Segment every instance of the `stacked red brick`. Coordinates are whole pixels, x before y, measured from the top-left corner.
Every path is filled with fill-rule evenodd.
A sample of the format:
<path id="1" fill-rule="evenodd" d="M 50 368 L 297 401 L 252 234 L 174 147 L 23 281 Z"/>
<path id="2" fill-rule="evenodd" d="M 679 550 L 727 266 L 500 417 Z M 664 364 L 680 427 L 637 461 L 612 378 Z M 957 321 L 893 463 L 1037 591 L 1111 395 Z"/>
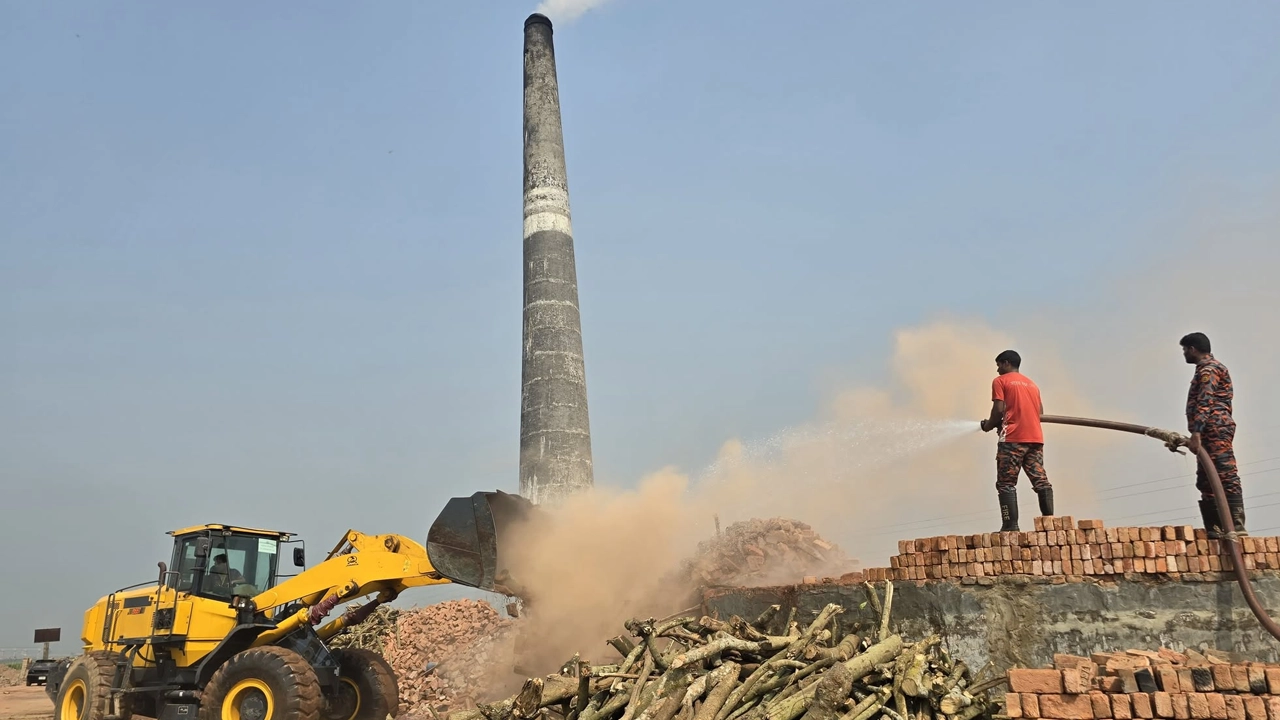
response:
<path id="1" fill-rule="evenodd" d="M 1156 718 L 1176 720 L 1280 720 L 1280 666 L 1229 662 L 1195 653 L 1184 654 L 1162 649 L 1157 653 L 1140 651 L 1084 657 L 1057 655 L 1052 669 L 1011 669 L 1008 673 L 1009 692 L 1005 695 L 1007 716 L 1014 719 L 1089 720 L 1127 720 Z"/>
<path id="2" fill-rule="evenodd" d="M 1196 574 L 1234 571 L 1232 562 L 1219 541 L 1208 539 L 1204 531 L 1187 526 L 1105 528 L 1101 520 L 1082 520 L 1077 523 L 1071 517 L 1036 517 L 1034 531 L 942 536 L 899 541 L 899 554 L 891 558 L 890 568 L 874 568 L 863 571 L 863 579 L 872 581 L 982 578 L 1005 575 L 1080 577 L 1125 575 L 1135 573 L 1189 576 L 1182 579 L 1197 580 Z M 1247 537 L 1242 539 L 1243 560 L 1246 570 L 1280 569 L 1280 537 Z"/>

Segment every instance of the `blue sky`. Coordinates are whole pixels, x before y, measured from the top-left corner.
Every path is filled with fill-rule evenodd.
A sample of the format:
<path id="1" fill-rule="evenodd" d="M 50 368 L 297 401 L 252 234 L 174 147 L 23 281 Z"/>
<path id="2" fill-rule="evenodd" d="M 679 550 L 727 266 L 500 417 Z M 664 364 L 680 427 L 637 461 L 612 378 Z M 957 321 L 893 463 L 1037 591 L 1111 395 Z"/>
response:
<path id="1" fill-rule="evenodd" d="M 521 24 L 535 2 L 262 5 L 51 3 L 0 2 L 0 399 L 0 540 L 9 548 L 49 536 L 49 556 L 14 560 L 17 582 L 58 592 L 0 600 L 5 616 L 71 628 L 99 593 L 149 576 L 168 528 L 225 517 L 302 532 L 323 548 L 347 527 L 420 536 L 447 496 L 517 485 L 521 245 Z M 892 330 L 946 313 L 990 320 L 1089 306 L 1097 287 L 1119 283 L 1166 247 L 1172 218 L 1206 196 L 1257 205 L 1274 199 L 1280 150 L 1280 7 L 1270 3 L 781 3 L 615 0 L 555 29 L 598 483 L 624 485 L 668 463 L 695 472 L 727 437 L 758 437 L 813 417 L 829 384 L 884 378 Z M 24 644 L 28 628 L 3 627 L 0 648 Z M 65 579 L 86 564 L 87 581 Z"/>

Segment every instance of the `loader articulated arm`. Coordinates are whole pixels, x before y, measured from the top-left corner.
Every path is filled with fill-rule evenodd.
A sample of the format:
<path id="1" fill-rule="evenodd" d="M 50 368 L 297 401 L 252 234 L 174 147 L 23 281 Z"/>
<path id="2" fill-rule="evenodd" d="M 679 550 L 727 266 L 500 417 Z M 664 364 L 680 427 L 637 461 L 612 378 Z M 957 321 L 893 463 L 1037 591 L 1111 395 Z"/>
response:
<path id="1" fill-rule="evenodd" d="M 533 505 L 523 498 L 500 492 L 477 492 L 470 497 L 451 498 L 428 531 L 426 546 L 402 535 L 369 535 L 350 529 L 321 563 L 252 598 L 256 610 L 273 613 L 282 606 L 296 602 L 303 607 L 288 617 L 277 619 L 277 627 L 259 635 L 254 645 L 269 645 L 307 623 L 318 625 L 338 604 L 377 593 L 376 598 L 320 628 L 317 632 L 324 640 L 365 619 L 378 605 L 392 601 L 406 588 L 452 583 L 510 594 L 502 584 L 508 577 L 499 552 L 512 526 L 531 518 Z"/>
<path id="2" fill-rule="evenodd" d="M 405 589 L 453 582 L 435 571 L 424 547 L 412 539 L 397 535 L 368 535 L 351 529 L 323 562 L 254 597 L 253 602 L 259 611 L 270 610 L 295 601 L 303 606 L 297 613 L 279 620 L 278 627 L 259 636 L 256 645 L 270 644 L 308 622 L 315 626 L 339 604 L 377 593 L 377 598 L 355 611 L 348 613 L 321 629 L 322 638 L 333 635 L 363 619 L 379 604 L 392 601 Z"/>

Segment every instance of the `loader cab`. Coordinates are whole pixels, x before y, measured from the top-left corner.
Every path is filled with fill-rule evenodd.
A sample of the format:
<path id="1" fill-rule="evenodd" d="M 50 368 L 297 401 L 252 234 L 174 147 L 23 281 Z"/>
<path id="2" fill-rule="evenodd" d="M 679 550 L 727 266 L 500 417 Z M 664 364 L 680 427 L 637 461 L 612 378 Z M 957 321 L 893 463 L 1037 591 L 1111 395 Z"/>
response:
<path id="1" fill-rule="evenodd" d="M 290 533 L 222 525 L 204 525 L 170 532 L 175 541 L 170 569 L 177 590 L 202 597 L 230 601 L 233 595 L 252 597 L 273 587 L 279 574 L 278 562 L 281 543 L 289 541 Z"/>

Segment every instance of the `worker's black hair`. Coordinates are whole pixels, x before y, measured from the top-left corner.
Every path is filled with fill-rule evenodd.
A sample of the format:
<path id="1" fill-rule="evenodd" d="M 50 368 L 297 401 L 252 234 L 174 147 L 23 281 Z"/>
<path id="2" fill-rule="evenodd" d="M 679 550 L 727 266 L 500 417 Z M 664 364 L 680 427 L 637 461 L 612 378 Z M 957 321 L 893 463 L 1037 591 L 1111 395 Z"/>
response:
<path id="1" fill-rule="evenodd" d="M 227 563 L 227 558 L 226 554 L 219 554 L 214 557 L 214 563 L 220 562 Z"/>
<path id="2" fill-rule="evenodd" d="M 1021 357 L 1015 350 L 1007 350 L 1000 353 L 994 360 L 998 363 L 1008 362 L 1015 370 L 1020 368 Z"/>
<path id="3" fill-rule="evenodd" d="M 1211 353 L 1211 346 L 1209 338 L 1203 333 L 1197 332 L 1188 334 L 1181 338 L 1180 345 L 1184 347 L 1189 347 L 1203 353 Z"/>

